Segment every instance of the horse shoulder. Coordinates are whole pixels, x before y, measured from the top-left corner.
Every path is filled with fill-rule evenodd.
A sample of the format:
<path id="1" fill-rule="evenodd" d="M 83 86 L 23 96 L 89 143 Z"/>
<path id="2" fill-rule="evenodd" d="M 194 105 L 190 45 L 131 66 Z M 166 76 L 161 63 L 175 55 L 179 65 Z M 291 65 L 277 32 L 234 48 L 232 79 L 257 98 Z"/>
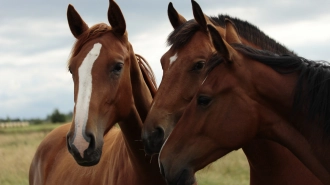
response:
<path id="1" fill-rule="evenodd" d="M 30 180 L 30 185 L 37 185 L 46 184 L 50 185 L 65 184 L 78 184 L 82 185 L 86 184 L 98 184 L 102 185 L 111 184 L 135 184 L 137 174 L 134 170 L 125 144 L 125 140 L 123 134 L 119 128 L 112 128 L 104 137 L 104 144 L 103 153 L 99 163 L 97 165 L 89 167 L 83 167 L 78 165 L 67 150 L 66 143 L 66 135 L 70 127 L 70 123 L 59 127 L 55 129 L 46 136 L 39 146 L 37 150 L 31 165 L 29 174 Z"/>
<path id="2" fill-rule="evenodd" d="M 126 146 L 124 137 L 122 131 L 118 128 L 114 127 L 105 135 L 104 140 L 103 156 L 100 161 L 105 167 L 109 169 L 107 176 L 108 176 L 108 180 L 109 184 L 135 184 L 137 181 L 137 174 L 134 170 L 134 168 L 132 165 L 130 157 Z"/>
<path id="3" fill-rule="evenodd" d="M 30 185 L 34 185 L 45 184 L 45 182 L 53 165 L 59 149 L 63 146 L 66 146 L 66 134 L 70 128 L 70 124 L 65 124 L 55 129 L 48 134 L 43 140 L 38 147 L 35 154 L 31 164 L 30 166 L 29 175 L 29 179 Z"/>

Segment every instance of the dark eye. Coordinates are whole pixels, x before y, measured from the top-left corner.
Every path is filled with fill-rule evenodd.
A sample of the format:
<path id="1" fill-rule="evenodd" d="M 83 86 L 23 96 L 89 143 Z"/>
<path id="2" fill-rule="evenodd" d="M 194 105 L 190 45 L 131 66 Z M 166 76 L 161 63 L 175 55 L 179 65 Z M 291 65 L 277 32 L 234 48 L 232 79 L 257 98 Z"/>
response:
<path id="1" fill-rule="evenodd" d="M 119 74 L 120 73 L 122 69 L 124 64 L 122 63 L 116 63 L 114 67 L 113 66 L 113 71 L 115 74 Z"/>
<path id="2" fill-rule="evenodd" d="M 192 71 L 198 71 L 204 68 L 205 62 L 201 61 L 197 62 L 196 62 L 193 67 Z"/>
<path id="3" fill-rule="evenodd" d="M 197 105 L 205 107 L 209 105 L 212 99 L 210 97 L 202 95 L 200 95 L 199 97 L 198 95 L 197 101 Z"/>
<path id="4" fill-rule="evenodd" d="M 68 70 L 72 75 L 72 71 L 70 67 L 69 66 Z"/>

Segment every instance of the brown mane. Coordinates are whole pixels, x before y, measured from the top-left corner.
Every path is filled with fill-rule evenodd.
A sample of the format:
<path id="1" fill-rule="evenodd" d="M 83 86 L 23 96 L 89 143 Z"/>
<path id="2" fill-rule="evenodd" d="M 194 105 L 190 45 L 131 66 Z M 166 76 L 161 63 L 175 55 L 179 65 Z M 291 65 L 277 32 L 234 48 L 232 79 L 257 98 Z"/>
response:
<path id="1" fill-rule="evenodd" d="M 154 74 L 150 66 L 146 60 L 146 59 L 141 56 L 142 55 L 135 54 L 136 58 L 142 73 L 144 79 L 151 93 L 152 97 L 154 97 L 156 93 L 157 89 L 157 86 Z"/>

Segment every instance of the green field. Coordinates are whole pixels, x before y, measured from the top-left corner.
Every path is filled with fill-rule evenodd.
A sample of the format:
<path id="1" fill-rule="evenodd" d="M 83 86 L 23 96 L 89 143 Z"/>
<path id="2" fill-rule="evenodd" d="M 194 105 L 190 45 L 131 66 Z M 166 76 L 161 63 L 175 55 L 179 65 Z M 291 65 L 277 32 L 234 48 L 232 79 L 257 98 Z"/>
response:
<path id="1" fill-rule="evenodd" d="M 35 151 L 39 144 L 48 132 L 59 125 L 49 124 L 42 124 L 40 125 L 36 125 L 25 127 L 0 129 L 0 185 L 28 185 L 28 170 Z M 198 184 L 201 185 L 244 185 L 249 183 L 249 177 L 248 164 L 243 152 L 241 150 L 233 152 L 197 173 Z"/>

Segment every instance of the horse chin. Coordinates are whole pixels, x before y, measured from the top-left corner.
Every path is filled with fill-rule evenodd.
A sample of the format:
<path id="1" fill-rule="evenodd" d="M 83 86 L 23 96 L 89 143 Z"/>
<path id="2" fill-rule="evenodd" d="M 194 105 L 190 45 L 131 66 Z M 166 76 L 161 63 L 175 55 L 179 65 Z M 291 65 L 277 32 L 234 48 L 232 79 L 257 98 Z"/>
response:
<path id="1" fill-rule="evenodd" d="M 81 161 L 79 162 L 76 160 L 79 165 L 81 166 L 85 166 L 85 167 L 97 165 L 99 163 L 99 159 L 95 160 L 87 161 Z"/>
<path id="2" fill-rule="evenodd" d="M 172 181 L 168 179 L 167 178 L 167 183 L 170 185 L 193 185 L 196 181 L 194 173 L 193 174 L 192 170 L 184 169 L 179 175 L 176 179 L 177 180 Z"/>

